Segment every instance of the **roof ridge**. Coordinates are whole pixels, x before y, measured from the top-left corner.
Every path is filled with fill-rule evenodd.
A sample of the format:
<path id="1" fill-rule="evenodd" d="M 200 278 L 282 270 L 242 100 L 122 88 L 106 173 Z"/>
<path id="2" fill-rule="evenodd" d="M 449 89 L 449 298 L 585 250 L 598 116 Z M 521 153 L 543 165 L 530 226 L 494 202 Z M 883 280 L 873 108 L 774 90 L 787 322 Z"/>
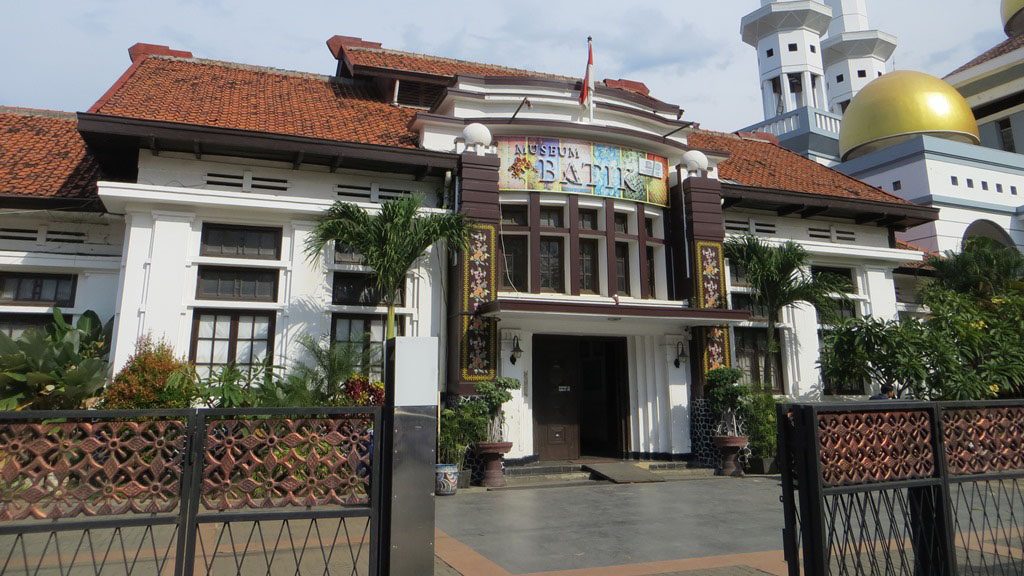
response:
<path id="1" fill-rule="evenodd" d="M 10 114 L 34 117 L 45 117 L 68 120 L 73 120 L 77 118 L 76 113 L 72 112 L 54 110 L 12 106 L 0 105 L 0 114 Z"/>
<path id="2" fill-rule="evenodd" d="M 501 65 L 436 55 L 385 48 L 376 48 L 360 46 L 347 45 L 343 47 L 347 51 L 359 51 L 400 55 L 409 56 L 428 60 L 471 65 L 484 67 L 499 70 L 507 70 L 546 76 L 555 76 L 563 78 L 579 78 L 563 75 L 544 72 L 523 68 L 519 68 Z"/>
<path id="3" fill-rule="evenodd" d="M 1024 47 L 1024 34 L 1020 34 L 1001 41 L 979 55 L 975 57 L 946 75 L 944 79 L 954 75 L 978 66 L 993 59 L 1009 54 Z M 1013 45 L 1016 44 L 1016 48 L 997 54 L 1000 49 Z"/>
<path id="4" fill-rule="evenodd" d="M 906 204 L 911 204 L 908 200 L 892 194 L 878 186 L 874 186 L 829 166 L 812 160 L 783 147 L 779 144 L 757 139 L 744 139 L 744 140 L 757 142 L 776 147 L 786 153 L 797 157 L 812 163 L 838 175 L 844 180 L 848 181 L 861 186 L 872 188 L 878 191 L 892 199 L 897 203 Z"/>
<path id="5" fill-rule="evenodd" d="M 329 81 L 337 78 L 331 75 L 285 69 L 205 58 L 196 58 L 198 57 L 187 58 L 164 55 L 146 55 L 148 59 L 179 61 L 191 63 L 258 72 L 262 72 L 292 77 L 296 77 Z"/>
<path id="6" fill-rule="evenodd" d="M 800 155 L 774 142 L 757 138 L 746 138 L 736 133 L 723 133 L 711 130 L 702 129 L 694 133 L 698 135 L 702 133 L 712 137 L 719 137 L 724 136 L 735 140 L 773 147 L 775 149 L 802 162 L 810 162 L 839 176 L 840 181 L 847 184 L 852 184 L 856 187 L 866 187 L 886 197 L 889 202 L 906 205 L 912 204 L 907 200 L 886 191 L 880 187 L 873 186 L 854 177 L 833 168 Z"/>

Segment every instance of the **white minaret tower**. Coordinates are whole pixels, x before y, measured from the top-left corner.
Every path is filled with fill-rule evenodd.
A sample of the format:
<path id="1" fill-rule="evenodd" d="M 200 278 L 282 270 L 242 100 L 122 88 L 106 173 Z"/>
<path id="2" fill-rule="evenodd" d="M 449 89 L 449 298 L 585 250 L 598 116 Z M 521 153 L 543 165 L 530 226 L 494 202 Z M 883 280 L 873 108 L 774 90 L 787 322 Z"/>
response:
<path id="1" fill-rule="evenodd" d="M 833 19 L 828 29 L 828 37 L 821 44 L 823 61 L 825 66 L 828 92 L 828 110 L 836 114 L 842 114 L 853 97 L 868 83 L 887 72 L 887 62 L 895 50 L 897 40 L 895 36 L 876 30 L 869 30 L 866 0 L 825 0 L 832 10 Z"/>
<path id="2" fill-rule="evenodd" d="M 760 8 L 744 17 L 741 22 L 742 40 L 757 50 L 765 120 L 805 107 L 826 110 L 823 62 L 819 45 L 832 20 L 832 11 L 825 5 L 815 0 L 784 1 L 762 0 Z"/>

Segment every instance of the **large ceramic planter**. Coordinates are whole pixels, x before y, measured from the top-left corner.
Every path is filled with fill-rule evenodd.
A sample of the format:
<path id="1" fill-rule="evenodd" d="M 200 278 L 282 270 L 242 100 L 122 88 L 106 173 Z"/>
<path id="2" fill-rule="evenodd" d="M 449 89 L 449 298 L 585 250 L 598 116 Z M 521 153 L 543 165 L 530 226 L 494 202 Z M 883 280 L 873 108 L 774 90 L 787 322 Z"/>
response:
<path id="1" fill-rule="evenodd" d="M 712 438 L 713 444 L 719 451 L 721 455 L 721 467 L 716 470 L 716 475 L 740 477 L 744 475 L 742 468 L 739 462 L 739 453 L 748 443 L 747 437 L 729 436 L 716 436 Z"/>
<path id="2" fill-rule="evenodd" d="M 507 485 L 502 466 L 502 456 L 511 450 L 512 442 L 482 442 L 474 445 L 474 450 L 482 462 L 483 476 L 481 484 L 486 487 L 503 487 Z"/>
<path id="3" fill-rule="evenodd" d="M 439 496 L 452 495 L 456 493 L 458 487 L 460 474 L 456 465 L 448 464 L 435 464 L 435 494 Z"/>

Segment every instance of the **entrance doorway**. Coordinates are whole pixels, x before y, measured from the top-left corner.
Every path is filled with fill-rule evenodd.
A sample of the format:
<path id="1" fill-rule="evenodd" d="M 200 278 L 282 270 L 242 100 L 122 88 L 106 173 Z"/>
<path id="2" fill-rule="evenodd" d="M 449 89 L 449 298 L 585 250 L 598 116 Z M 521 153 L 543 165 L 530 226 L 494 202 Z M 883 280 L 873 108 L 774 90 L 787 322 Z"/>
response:
<path id="1" fill-rule="evenodd" d="M 622 458 L 627 454 L 628 427 L 627 351 L 625 338 L 608 338 L 536 335 L 533 340 L 534 450 L 540 460 L 571 460 L 586 456 Z"/>

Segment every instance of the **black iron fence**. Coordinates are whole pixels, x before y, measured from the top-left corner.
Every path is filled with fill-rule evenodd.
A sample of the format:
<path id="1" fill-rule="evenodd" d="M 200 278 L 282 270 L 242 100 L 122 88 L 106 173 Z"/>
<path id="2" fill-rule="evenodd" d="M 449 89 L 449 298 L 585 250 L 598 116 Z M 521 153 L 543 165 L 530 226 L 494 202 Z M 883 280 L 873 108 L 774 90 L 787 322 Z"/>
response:
<path id="1" fill-rule="evenodd" d="M 790 574 L 827 575 L 1001 575 L 1024 574 L 1024 401 L 969 403 L 883 402 L 847 404 L 798 404 L 778 406 L 779 440 L 785 517 L 784 548 Z"/>
<path id="2" fill-rule="evenodd" d="M 380 407 L 342 408 L 148 411 L 96 411 L 0 413 L 0 575 L 163 575 L 174 576 L 240 574 L 376 574 L 380 555 L 380 441 L 374 442 L 374 432 L 383 430 Z"/>

